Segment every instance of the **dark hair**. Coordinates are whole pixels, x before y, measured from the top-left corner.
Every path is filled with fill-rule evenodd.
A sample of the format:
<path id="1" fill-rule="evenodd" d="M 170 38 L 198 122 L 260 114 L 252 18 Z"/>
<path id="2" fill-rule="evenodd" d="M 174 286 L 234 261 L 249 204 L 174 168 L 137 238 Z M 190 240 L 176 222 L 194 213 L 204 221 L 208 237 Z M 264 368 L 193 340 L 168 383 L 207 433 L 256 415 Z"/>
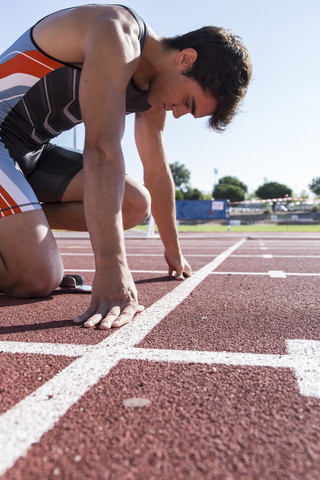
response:
<path id="1" fill-rule="evenodd" d="M 224 130 L 237 112 L 240 103 L 244 97 L 251 77 L 252 67 L 249 54 L 240 37 L 234 35 L 228 31 L 222 28 L 211 26 L 205 26 L 205 27 L 183 35 L 170 38 L 163 38 L 162 41 L 165 48 L 178 50 L 182 50 L 188 48 L 192 48 L 197 51 L 198 57 L 190 70 L 183 73 L 196 80 L 205 92 L 210 94 L 217 100 L 218 104 L 216 111 L 209 120 L 209 126 L 218 131 Z"/>

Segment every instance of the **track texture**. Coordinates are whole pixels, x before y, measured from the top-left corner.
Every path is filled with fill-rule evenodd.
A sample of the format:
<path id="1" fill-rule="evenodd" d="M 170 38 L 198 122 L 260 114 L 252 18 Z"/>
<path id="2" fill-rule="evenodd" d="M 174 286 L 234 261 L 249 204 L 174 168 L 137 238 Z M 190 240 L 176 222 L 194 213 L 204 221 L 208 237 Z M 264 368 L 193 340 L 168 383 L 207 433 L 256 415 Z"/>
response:
<path id="1" fill-rule="evenodd" d="M 181 283 L 167 277 L 162 245 L 159 239 L 126 238 L 129 264 L 138 288 L 139 301 L 148 309 L 130 325 L 118 330 L 105 331 L 84 329 L 72 323 L 72 319 L 88 307 L 91 295 L 71 293 L 59 290 L 43 300 L 18 300 L 0 293 L 1 317 L 0 334 L 0 478 L 4 480 L 157 480 L 231 480 L 235 479 L 316 480 L 320 479 L 320 237 L 285 236 L 250 238 L 234 235 L 186 236 L 181 237 L 182 250 L 195 271 L 191 279 Z M 60 234 L 57 240 L 67 273 L 80 273 L 88 284 L 93 282 L 94 262 L 89 238 Z"/>

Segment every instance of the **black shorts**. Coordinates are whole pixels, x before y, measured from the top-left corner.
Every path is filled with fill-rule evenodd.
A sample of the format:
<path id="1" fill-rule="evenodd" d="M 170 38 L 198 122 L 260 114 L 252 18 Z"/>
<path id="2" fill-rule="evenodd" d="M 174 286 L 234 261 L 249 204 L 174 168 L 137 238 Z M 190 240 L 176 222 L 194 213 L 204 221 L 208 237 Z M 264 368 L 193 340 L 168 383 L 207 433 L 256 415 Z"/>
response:
<path id="1" fill-rule="evenodd" d="M 61 202 L 62 197 L 69 183 L 74 177 L 83 167 L 83 156 L 81 152 L 56 146 L 48 143 L 45 147 L 36 165 L 31 174 L 26 176 L 28 182 L 34 191 L 39 201 L 47 203 L 56 203 Z"/>

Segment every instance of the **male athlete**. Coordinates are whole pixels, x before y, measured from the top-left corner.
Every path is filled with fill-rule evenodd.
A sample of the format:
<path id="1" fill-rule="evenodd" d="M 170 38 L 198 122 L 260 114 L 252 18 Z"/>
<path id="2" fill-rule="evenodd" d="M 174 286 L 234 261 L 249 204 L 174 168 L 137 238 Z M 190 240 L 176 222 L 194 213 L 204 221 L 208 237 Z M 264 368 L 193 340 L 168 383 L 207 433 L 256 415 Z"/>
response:
<path id="1" fill-rule="evenodd" d="M 74 320 L 88 328 L 97 325 L 104 329 L 121 326 L 131 321 L 135 314 L 143 309 L 138 303 L 137 292 L 127 264 L 123 231 L 142 222 L 150 214 L 150 205 L 163 242 L 170 276 L 174 273 L 178 280 L 191 275 L 191 268 L 182 255 L 176 230 L 174 186 L 165 156 L 162 139 L 167 111 L 172 111 L 175 119 L 190 112 L 196 118 L 210 116 L 210 126 L 219 131 L 229 123 L 245 93 L 251 76 L 251 65 L 248 53 L 240 39 L 219 28 L 207 27 L 173 39 L 160 39 L 133 10 L 123 6 L 109 5 L 89 5 L 59 11 L 41 20 L 0 56 L 0 290 L 18 297 L 45 297 L 58 287 L 63 277 L 63 265 L 51 228 L 89 231 L 95 258 L 96 270 L 89 309 Z M 127 113 L 136 113 L 135 134 L 138 149 L 144 169 L 145 188 L 126 175 L 121 143 Z M 85 143 L 83 155 L 50 144 L 53 138 L 83 121 L 85 126 Z"/>

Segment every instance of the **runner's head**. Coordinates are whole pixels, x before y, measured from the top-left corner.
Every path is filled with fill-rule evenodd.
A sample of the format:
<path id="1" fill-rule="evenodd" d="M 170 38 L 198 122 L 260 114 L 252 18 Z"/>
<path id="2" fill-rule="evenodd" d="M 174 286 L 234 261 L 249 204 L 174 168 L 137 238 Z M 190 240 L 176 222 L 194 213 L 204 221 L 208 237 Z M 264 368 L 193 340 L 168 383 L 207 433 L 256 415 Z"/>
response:
<path id="1" fill-rule="evenodd" d="M 209 126 L 218 131 L 224 130 L 237 112 L 238 108 L 246 93 L 250 79 L 251 79 L 252 67 L 249 54 L 241 39 L 222 28 L 211 26 L 207 26 L 202 28 L 180 36 L 162 39 L 164 47 L 168 49 L 181 51 L 187 48 L 193 48 L 197 53 L 197 59 L 189 70 L 184 72 L 185 75 L 192 78 L 197 81 L 203 90 L 217 100 L 218 105 L 209 121 Z"/>

